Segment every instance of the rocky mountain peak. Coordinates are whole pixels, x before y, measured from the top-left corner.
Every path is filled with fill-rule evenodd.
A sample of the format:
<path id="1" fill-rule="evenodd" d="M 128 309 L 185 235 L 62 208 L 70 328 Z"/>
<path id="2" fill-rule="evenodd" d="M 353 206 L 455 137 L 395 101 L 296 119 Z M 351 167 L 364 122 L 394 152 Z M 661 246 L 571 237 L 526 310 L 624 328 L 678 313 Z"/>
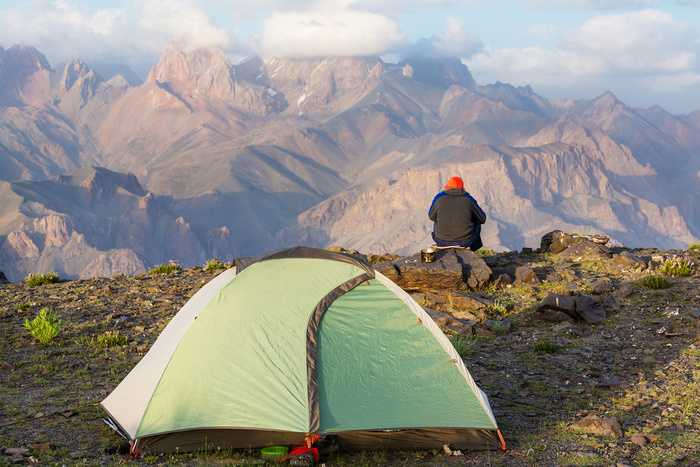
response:
<path id="1" fill-rule="evenodd" d="M 102 79 L 97 75 L 80 59 L 71 59 L 64 68 L 63 74 L 59 83 L 59 89 L 63 91 L 68 91 L 76 82 L 87 83 L 93 88 L 97 86 Z"/>
<path id="2" fill-rule="evenodd" d="M 274 58 L 266 63 L 271 86 L 276 90 L 282 91 L 290 103 L 296 103 L 299 111 L 303 113 L 325 108 L 327 104 L 334 100 L 338 94 L 355 90 L 366 90 L 387 72 L 386 64 L 378 57 L 308 57 L 306 58 Z"/>
<path id="3" fill-rule="evenodd" d="M 47 76 L 51 69 L 48 60 L 35 47 L 20 45 L 14 45 L 6 50 L 0 49 L 0 99 L 4 98 L 13 101 L 23 101 L 27 98 L 31 100 L 38 94 L 42 94 L 48 90 L 48 76 L 43 79 L 31 79 L 36 74 L 44 71 Z"/>
<path id="4" fill-rule="evenodd" d="M 59 183 L 71 186 L 77 186 L 81 194 L 85 199 L 93 201 L 105 201 L 116 192 L 120 188 L 136 196 L 144 196 L 147 194 L 133 173 L 122 173 L 114 172 L 104 168 L 98 167 L 86 167 L 70 174 L 59 175 L 54 179 Z"/>
<path id="5" fill-rule="evenodd" d="M 476 87 L 476 83 L 468 69 L 458 57 L 440 57 L 414 56 L 406 59 L 398 64 L 404 68 L 404 75 L 412 78 L 422 83 L 431 85 L 446 89 L 453 85 L 457 85 L 472 90 Z"/>
<path id="6" fill-rule="evenodd" d="M 14 45 L 5 51 L 5 59 L 9 67 L 18 70 L 18 73 L 29 75 L 35 72 L 43 70 L 51 70 L 49 63 L 45 56 L 34 47 L 22 45 Z"/>
<path id="7" fill-rule="evenodd" d="M 176 92 L 189 95 L 202 93 L 206 95 L 226 99 L 234 97 L 235 79 L 235 70 L 224 53 L 218 47 L 193 47 L 189 35 L 182 35 L 173 40 L 166 49 L 156 66 L 150 71 L 147 82 L 167 83 Z"/>

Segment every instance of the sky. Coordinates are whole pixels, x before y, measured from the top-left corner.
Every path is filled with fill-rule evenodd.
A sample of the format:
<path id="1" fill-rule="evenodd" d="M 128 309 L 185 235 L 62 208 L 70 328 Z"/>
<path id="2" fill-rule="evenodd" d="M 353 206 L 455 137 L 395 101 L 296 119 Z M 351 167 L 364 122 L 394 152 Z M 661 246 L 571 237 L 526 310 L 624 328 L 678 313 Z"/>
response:
<path id="1" fill-rule="evenodd" d="M 173 37 L 186 33 L 193 39 L 193 46 L 219 46 L 235 64 L 256 54 L 262 58 L 325 55 L 377 55 L 392 63 L 414 53 L 460 57 L 480 86 L 498 81 L 516 86 L 530 85 L 536 93 L 551 99 L 593 99 L 609 90 L 629 106 L 647 108 L 657 104 L 673 114 L 686 114 L 700 109 L 700 0 L 257 0 L 80 0 L 30 1 L 0 0 L 0 46 L 6 49 L 15 44 L 32 45 L 42 52 L 53 66 L 77 57 L 89 64 L 125 63 L 144 79 Z"/>

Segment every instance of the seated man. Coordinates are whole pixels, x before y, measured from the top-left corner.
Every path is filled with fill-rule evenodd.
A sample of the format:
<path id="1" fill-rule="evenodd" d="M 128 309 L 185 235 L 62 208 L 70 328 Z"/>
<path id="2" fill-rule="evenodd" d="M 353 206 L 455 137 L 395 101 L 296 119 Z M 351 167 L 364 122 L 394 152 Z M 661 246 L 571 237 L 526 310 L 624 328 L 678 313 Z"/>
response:
<path id="1" fill-rule="evenodd" d="M 482 225 L 486 219 L 486 215 L 474 199 L 464 190 L 463 181 L 460 177 L 451 177 L 444 190 L 436 195 L 429 210 L 429 219 L 435 222 L 432 236 L 438 247 L 453 246 L 469 248 L 474 252 L 483 246 L 480 235 Z"/>

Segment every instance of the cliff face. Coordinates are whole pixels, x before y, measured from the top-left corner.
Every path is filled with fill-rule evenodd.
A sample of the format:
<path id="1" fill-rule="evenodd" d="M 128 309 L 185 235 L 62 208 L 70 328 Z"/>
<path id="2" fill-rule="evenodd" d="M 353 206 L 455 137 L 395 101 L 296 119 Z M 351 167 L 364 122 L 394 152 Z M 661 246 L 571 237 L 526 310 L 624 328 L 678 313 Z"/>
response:
<path id="1" fill-rule="evenodd" d="M 188 264 L 202 264 L 205 260 L 205 250 L 232 252 L 231 241 L 225 230 L 215 229 L 205 232 L 202 240 L 193 232 L 189 222 L 171 212 L 167 201 L 144 190 L 133 174 L 121 174 L 102 169 L 89 167 L 42 182 L 0 182 L 0 192 L 5 202 L 0 218 L 12 220 L 0 230 L 0 258 L 8 278 L 18 280 L 40 269 L 56 271 L 63 277 L 70 278 L 114 275 L 118 272 L 138 273 L 163 262 L 163 258 L 177 259 Z"/>

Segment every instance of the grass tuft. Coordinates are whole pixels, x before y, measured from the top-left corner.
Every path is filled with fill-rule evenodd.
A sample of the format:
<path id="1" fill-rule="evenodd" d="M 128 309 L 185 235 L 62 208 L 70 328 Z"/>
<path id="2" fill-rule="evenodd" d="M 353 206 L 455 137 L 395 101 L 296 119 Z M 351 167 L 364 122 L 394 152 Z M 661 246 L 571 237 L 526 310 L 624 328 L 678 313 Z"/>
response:
<path id="1" fill-rule="evenodd" d="M 671 287 L 672 284 L 670 280 L 662 276 L 656 276 L 650 275 L 642 278 L 639 282 L 639 284 L 650 289 L 665 289 Z"/>
<path id="2" fill-rule="evenodd" d="M 182 271 L 182 267 L 178 260 L 170 260 L 168 264 L 162 264 L 157 266 L 150 270 L 149 269 L 149 274 L 171 273 L 177 271 Z"/>
<path id="3" fill-rule="evenodd" d="M 119 330 L 115 331 L 108 331 L 101 335 L 97 337 L 97 346 L 106 348 L 108 347 L 126 345 L 128 341 L 127 337 L 119 335 Z"/>
<path id="4" fill-rule="evenodd" d="M 43 274 L 30 274 L 25 278 L 25 282 L 27 286 L 38 286 L 47 284 L 56 283 L 60 282 L 60 278 L 58 274 L 54 272 L 50 272 Z"/>
<path id="5" fill-rule="evenodd" d="M 558 353 L 560 351 L 559 347 L 555 344 L 547 340 L 536 340 L 532 345 L 533 350 L 536 352 L 544 352 L 552 354 Z"/>
<path id="6" fill-rule="evenodd" d="M 227 268 L 226 264 L 222 263 L 217 259 L 212 259 L 207 262 L 207 263 L 205 267 L 205 270 L 210 271 L 212 271 L 220 269 L 227 269 Z"/>
<path id="7" fill-rule="evenodd" d="M 476 348 L 477 340 L 473 337 L 467 336 L 459 334 L 455 334 L 448 337 L 453 346 L 460 356 L 463 357 L 470 355 L 475 352 Z"/>
<path id="8" fill-rule="evenodd" d="M 23 326 L 28 329 L 31 335 L 43 344 L 49 343 L 53 338 L 57 336 L 60 331 L 61 320 L 58 319 L 56 313 L 50 309 L 42 308 L 39 315 L 32 320 L 27 317 Z"/>

